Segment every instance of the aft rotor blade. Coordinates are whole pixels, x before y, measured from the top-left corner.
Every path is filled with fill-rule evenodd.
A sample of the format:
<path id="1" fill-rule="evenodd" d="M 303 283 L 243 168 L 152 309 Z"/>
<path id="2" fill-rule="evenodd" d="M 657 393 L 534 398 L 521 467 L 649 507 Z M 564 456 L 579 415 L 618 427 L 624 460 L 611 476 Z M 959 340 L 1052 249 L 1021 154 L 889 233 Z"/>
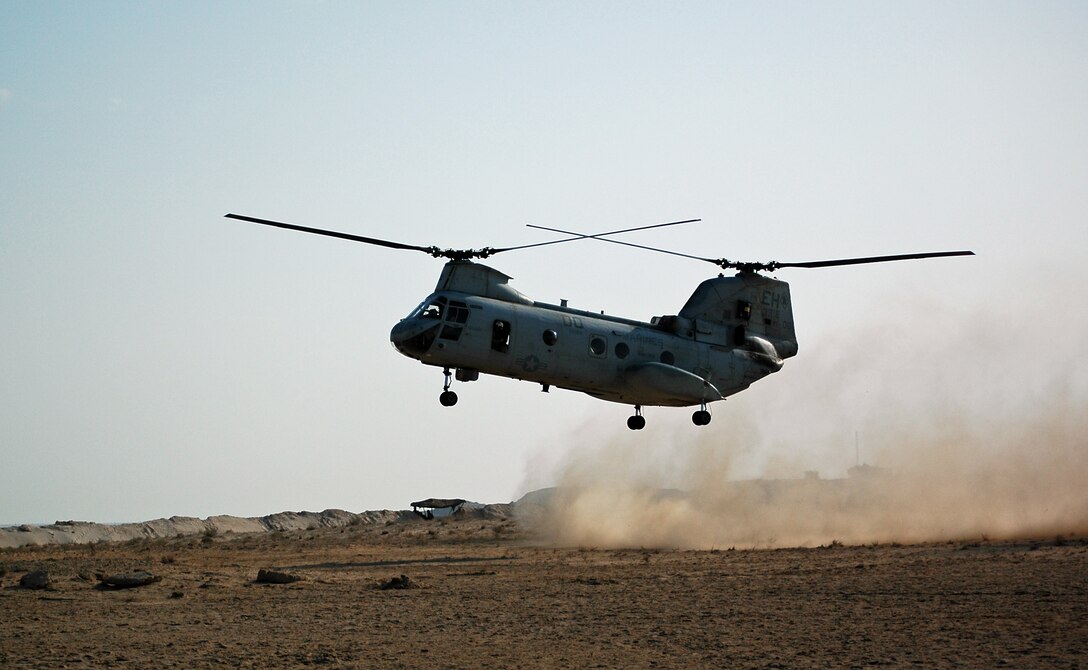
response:
<path id="1" fill-rule="evenodd" d="M 583 234 L 565 231 L 532 224 L 526 224 L 528 227 L 553 232 L 558 232 L 570 235 L 574 235 L 573 239 L 596 238 L 638 231 L 684 224 L 701 221 L 701 219 L 686 220 L 655 224 L 593 234 Z M 567 240 L 559 240 L 558 243 Z"/>
<path id="2" fill-rule="evenodd" d="M 296 231 L 311 233 L 397 249 L 421 251 L 432 255 L 434 248 L 400 243 L 328 230 L 313 228 L 230 213 L 225 217 L 244 221 Z"/>
<path id="3" fill-rule="evenodd" d="M 557 242 L 562 242 L 580 239 L 596 239 L 602 241 L 711 263 L 725 269 L 736 269 L 745 272 L 774 271 L 780 268 L 794 267 L 801 268 L 817 268 L 941 257 L 962 256 L 973 256 L 974 252 L 968 251 L 924 252 L 920 253 L 802 262 L 750 262 L 734 261 L 722 258 L 718 259 L 703 257 L 607 238 L 604 236 L 630 231 L 626 230 L 590 235 L 529 224 L 530 227 L 574 236 Z M 691 220 L 665 224 L 660 224 L 629 230 L 636 230 L 691 222 Z"/>
<path id="4" fill-rule="evenodd" d="M 842 266 L 895 261 L 941 257 L 964 256 L 971 256 L 975 255 L 973 251 L 962 251 L 928 252 L 919 253 L 869 257 L 791 263 L 785 262 L 775 262 L 770 264 L 778 268 L 790 267 L 811 268 Z"/>
<path id="5" fill-rule="evenodd" d="M 527 227 L 573 236 L 568 238 L 525 246 L 541 246 L 585 239 L 591 239 L 674 255 L 682 257 L 711 262 L 716 262 L 714 260 L 627 242 L 607 238 L 607 236 L 650 229 L 684 224 L 701 221 L 701 219 L 685 220 L 624 229 L 594 234 L 585 234 L 531 224 L 527 224 Z"/>

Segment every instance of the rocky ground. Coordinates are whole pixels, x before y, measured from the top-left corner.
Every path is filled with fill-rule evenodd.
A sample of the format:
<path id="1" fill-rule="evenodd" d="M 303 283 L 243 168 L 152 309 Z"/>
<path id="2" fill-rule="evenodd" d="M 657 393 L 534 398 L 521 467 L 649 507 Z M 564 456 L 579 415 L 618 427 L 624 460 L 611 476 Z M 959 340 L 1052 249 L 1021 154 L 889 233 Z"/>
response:
<path id="1" fill-rule="evenodd" d="M 553 547 L 522 529 L 514 519 L 473 517 L 455 520 L 391 519 L 383 523 L 252 533 L 208 531 L 201 535 L 107 543 L 36 546 L 0 550 L 0 667 L 365 667 L 369 668 L 804 667 L 886 666 L 1073 667 L 1088 664 L 1088 542 L 1074 537 L 1008 542 L 975 541 L 917 545 L 837 546 L 805 549 L 692 551 Z M 101 578 L 147 572 L 157 579 L 136 588 L 105 588 Z M 18 586 L 26 573 L 45 570 L 50 584 L 42 590 Z M 261 569 L 302 579 L 286 583 L 257 583 Z"/>

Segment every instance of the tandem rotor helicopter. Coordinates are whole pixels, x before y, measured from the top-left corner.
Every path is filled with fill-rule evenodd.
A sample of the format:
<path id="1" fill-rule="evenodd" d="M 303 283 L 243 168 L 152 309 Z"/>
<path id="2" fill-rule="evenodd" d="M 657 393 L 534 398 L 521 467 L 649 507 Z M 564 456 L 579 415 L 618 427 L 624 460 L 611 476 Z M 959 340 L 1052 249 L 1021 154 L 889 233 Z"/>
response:
<path id="1" fill-rule="evenodd" d="M 802 262 L 742 262 L 696 256 L 611 239 L 618 234 L 700 221 L 695 219 L 589 234 L 536 226 L 529 227 L 566 235 L 561 239 L 504 248 L 452 249 L 418 246 L 230 213 L 227 218 L 391 248 L 418 251 L 447 260 L 433 293 L 391 329 L 390 341 L 401 354 L 443 369 L 444 381 L 440 404 L 453 407 L 459 398 L 450 388 L 454 378 L 461 382 L 477 381 L 480 373 L 539 383 L 545 393 L 554 387 L 582 392 L 597 398 L 635 407 L 626 424 L 634 431 L 644 428 L 643 406 L 698 407 L 691 417 L 697 427 L 711 423 L 708 404 L 747 389 L 752 383 L 781 369 L 785 360 L 798 352 L 788 283 L 758 274 L 785 268 L 817 268 L 941 257 L 974 255 L 972 251 L 947 251 Z M 737 270 L 735 277 L 720 275 L 702 282 L 676 315 L 654 316 L 649 322 L 607 315 L 532 300 L 509 285 L 509 276 L 476 261 L 499 253 L 586 239 L 593 239 L 713 263 L 723 270 Z"/>

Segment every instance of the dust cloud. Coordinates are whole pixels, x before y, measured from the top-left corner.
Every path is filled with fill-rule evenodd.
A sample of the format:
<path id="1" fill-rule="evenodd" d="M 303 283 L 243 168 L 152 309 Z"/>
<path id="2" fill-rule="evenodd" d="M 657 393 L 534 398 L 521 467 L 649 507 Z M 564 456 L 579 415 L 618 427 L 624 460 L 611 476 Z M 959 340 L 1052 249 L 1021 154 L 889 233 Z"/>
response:
<path id="1" fill-rule="evenodd" d="M 540 520 L 542 531 L 557 544 L 596 547 L 747 548 L 981 539 L 1050 538 L 1088 534 L 1088 416 L 1080 371 L 1057 358 L 1049 362 L 1036 351 L 1029 360 L 1017 344 L 993 340 L 991 329 L 978 320 L 936 344 L 881 334 L 878 341 L 896 354 L 859 362 L 842 351 L 863 351 L 877 332 L 854 334 L 791 361 L 783 372 L 716 406 L 712 425 L 695 429 L 681 410 L 656 410 L 646 430 L 637 433 L 615 430 L 594 436 L 589 425 L 572 437 L 570 449 L 552 465 L 550 480 L 558 486 Z M 660 420 L 671 411 L 682 420 Z M 865 447 L 855 450 L 855 431 Z"/>

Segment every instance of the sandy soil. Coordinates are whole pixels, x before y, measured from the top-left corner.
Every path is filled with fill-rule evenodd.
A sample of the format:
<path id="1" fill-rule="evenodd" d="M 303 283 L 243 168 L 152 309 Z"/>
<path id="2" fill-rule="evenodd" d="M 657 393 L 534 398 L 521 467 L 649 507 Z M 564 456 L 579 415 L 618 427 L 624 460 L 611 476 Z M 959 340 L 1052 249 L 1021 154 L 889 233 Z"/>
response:
<path id="1" fill-rule="evenodd" d="M 288 666 L 441 668 L 742 667 L 952 666 L 1075 667 L 1088 664 L 1088 540 L 1070 539 L 732 551 L 606 550 L 551 547 L 521 531 L 513 520 L 419 521 L 305 531 L 211 536 L 0 550 L 0 667 L 283 667 Z M 147 569 L 163 579 L 141 588 L 114 591 L 98 588 L 95 574 Z M 304 576 L 293 584 L 256 584 L 254 580 L 260 568 L 275 568 Z M 19 577 L 33 569 L 47 569 L 54 584 L 46 591 L 18 588 Z M 380 589 L 379 585 L 403 573 L 417 589 Z"/>

